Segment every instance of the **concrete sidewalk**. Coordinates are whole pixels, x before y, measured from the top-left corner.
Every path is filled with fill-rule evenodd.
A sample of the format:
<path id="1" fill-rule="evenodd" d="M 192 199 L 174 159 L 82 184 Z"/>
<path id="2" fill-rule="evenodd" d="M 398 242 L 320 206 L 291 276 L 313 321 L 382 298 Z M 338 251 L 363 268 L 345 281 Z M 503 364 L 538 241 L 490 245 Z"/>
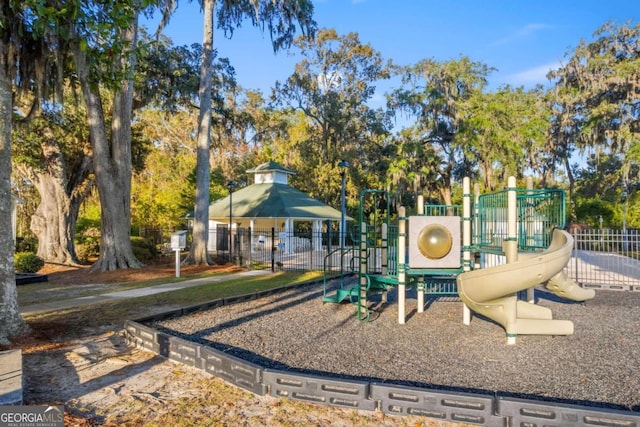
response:
<path id="1" fill-rule="evenodd" d="M 21 314 L 26 315 L 40 313 L 51 311 L 68 309 L 92 304 L 129 298 L 134 298 L 198 286 L 209 283 L 213 283 L 231 280 L 246 277 L 253 277 L 271 274 L 271 270 L 253 270 L 243 272 L 193 279 L 174 283 L 170 283 L 146 287 L 91 296 L 82 297 L 25 306 L 20 308 Z"/>

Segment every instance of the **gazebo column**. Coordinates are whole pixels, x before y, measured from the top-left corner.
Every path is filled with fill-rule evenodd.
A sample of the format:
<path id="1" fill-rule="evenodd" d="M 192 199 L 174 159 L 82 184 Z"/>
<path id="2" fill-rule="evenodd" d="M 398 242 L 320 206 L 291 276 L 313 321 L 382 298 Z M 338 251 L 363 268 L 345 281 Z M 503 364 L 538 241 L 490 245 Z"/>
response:
<path id="1" fill-rule="evenodd" d="M 310 262 L 311 260 L 310 269 L 312 270 L 322 268 L 322 264 L 319 260 L 323 258 L 316 255 L 320 255 L 322 250 L 322 220 L 314 219 L 312 222 L 312 227 L 310 239 Z"/>
<path id="2" fill-rule="evenodd" d="M 293 246 L 293 219 L 289 218 L 288 217 L 285 221 L 285 230 L 284 230 L 286 238 L 285 253 L 294 253 Z"/>
<path id="3" fill-rule="evenodd" d="M 315 251 L 322 249 L 322 220 L 314 220 L 312 230 L 312 249 Z"/>
<path id="4" fill-rule="evenodd" d="M 257 236 L 254 235 L 255 229 L 255 219 L 250 219 L 249 223 L 250 233 L 249 233 L 251 241 L 249 242 L 250 248 L 250 252 L 254 250 L 256 246 L 257 242 Z"/>

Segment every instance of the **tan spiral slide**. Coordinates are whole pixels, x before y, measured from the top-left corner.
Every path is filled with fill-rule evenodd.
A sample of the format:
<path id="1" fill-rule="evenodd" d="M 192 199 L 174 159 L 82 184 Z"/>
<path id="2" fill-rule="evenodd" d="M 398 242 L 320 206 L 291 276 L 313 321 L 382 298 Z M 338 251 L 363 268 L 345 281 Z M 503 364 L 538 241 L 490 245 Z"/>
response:
<path id="1" fill-rule="evenodd" d="M 542 252 L 531 254 L 518 254 L 517 261 L 498 266 L 461 273 L 457 278 L 458 290 L 459 295 L 468 308 L 496 322 L 505 328 L 508 337 L 519 335 L 572 335 L 574 330 L 573 322 L 566 320 L 554 320 L 550 309 L 524 301 L 518 300 L 515 294 L 539 284 L 545 284 L 548 290 L 563 298 L 574 301 L 584 301 L 595 297 L 595 291 L 591 289 L 583 289 L 566 276 L 563 270 L 569 261 L 573 245 L 573 238 L 568 232 L 556 229 L 553 234 L 550 246 Z"/>

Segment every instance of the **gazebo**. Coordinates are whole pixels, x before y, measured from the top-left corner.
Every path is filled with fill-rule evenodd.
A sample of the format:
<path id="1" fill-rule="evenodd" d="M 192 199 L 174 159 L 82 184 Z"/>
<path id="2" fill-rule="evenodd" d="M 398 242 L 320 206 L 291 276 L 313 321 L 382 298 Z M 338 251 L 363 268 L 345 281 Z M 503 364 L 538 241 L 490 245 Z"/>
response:
<path id="1" fill-rule="evenodd" d="M 319 201 L 288 185 L 288 176 L 296 173 L 271 160 L 247 171 L 254 174 L 254 184 L 233 192 L 232 186 L 230 195 L 211 204 L 209 210 L 209 225 L 210 231 L 209 250 L 217 250 L 217 239 L 212 235 L 220 227 L 231 225 L 231 229 L 244 228 L 248 227 L 255 231 L 274 228 L 278 234 L 279 240 L 284 243 L 285 251 L 290 252 L 300 245 L 294 243 L 296 239 L 294 235 L 294 221 L 308 221 L 312 223 L 312 236 L 310 249 L 321 250 L 323 221 L 341 221 L 341 211 Z M 258 233 L 254 233 L 255 239 L 260 238 Z M 345 216 L 345 220 L 352 220 Z"/>

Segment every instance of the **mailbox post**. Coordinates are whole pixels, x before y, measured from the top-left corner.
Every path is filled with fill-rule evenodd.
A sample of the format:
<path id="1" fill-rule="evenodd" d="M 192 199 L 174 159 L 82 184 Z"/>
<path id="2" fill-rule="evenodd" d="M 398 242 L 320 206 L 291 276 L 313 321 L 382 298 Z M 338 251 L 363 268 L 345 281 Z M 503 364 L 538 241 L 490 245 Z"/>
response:
<path id="1" fill-rule="evenodd" d="M 176 232 L 172 233 L 171 238 L 171 248 L 175 253 L 175 261 L 176 277 L 180 277 L 180 252 L 186 248 L 186 238 L 187 230 L 176 231 Z"/>

